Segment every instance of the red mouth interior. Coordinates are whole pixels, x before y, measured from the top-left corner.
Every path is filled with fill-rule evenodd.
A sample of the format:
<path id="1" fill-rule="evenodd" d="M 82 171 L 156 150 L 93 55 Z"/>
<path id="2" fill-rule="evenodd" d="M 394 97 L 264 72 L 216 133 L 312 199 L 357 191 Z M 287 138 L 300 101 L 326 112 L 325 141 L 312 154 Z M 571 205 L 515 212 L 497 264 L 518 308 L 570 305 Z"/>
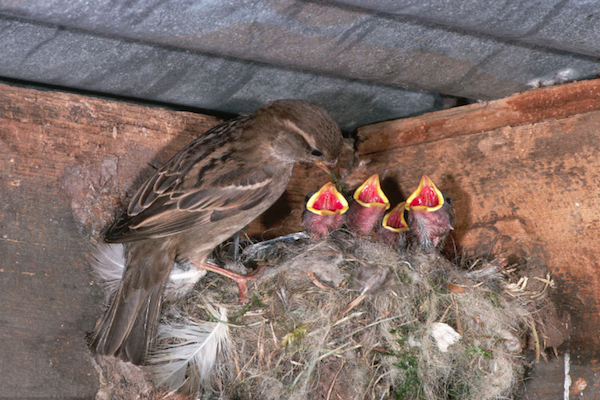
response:
<path id="1" fill-rule="evenodd" d="M 327 191 L 323 191 L 318 197 L 311 207 L 317 210 L 323 210 L 336 211 L 340 210 L 344 208 L 344 204 L 340 200 L 334 193 Z"/>
<path id="2" fill-rule="evenodd" d="M 386 203 L 379 194 L 376 185 L 367 185 L 363 187 L 363 188 L 358 197 L 359 200 L 364 203 Z"/>
<path id="3" fill-rule="evenodd" d="M 429 187 L 423 187 L 418 196 L 413 199 L 410 204 L 412 206 L 418 206 L 435 207 L 439 205 L 439 199 L 437 194 L 433 188 Z"/>
<path id="4" fill-rule="evenodd" d="M 403 213 L 402 209 L 400 212 L 395 212 L 390 215 L 387 220 L 386 224 L 390 227 L 396 229 L 406 228 L 406 226 L 403 222 L 402 218 L 402 211 Z"/>

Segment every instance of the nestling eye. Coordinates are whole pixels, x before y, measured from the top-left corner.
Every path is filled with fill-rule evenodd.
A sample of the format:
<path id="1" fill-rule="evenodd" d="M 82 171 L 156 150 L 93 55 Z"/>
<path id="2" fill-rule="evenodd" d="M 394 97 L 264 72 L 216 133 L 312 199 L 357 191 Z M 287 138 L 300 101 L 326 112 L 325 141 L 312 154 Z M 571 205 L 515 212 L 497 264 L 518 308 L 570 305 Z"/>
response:
<path id="1" fill-rule="evenodd" d="M 312 148 L 311 147 L 311 151 L 310 154 L 314 156 L 319 157 L 323 156 L 323 154 L 320 150 Z"/>

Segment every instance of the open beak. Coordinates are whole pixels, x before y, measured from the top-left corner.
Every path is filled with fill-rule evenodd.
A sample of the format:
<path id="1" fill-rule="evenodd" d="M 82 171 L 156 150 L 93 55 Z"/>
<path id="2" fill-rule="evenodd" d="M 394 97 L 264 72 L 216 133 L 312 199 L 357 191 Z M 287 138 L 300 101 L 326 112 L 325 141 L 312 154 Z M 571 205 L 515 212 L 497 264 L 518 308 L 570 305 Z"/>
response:
<path id="1" fill-rule="evenodd" d="M 345 213 L 348 209 L 348 203 L 344 197 L 335 187 L 332 182 L 329 182 L 323 186 L 314 194 L 310 197 L 306 205 L 307 210 L 318 215 L 340 215 Z"/>
<path id="2" fill-rule="evenodd" d="M 404 215 L 405 205 L 404 201 L 393 208 L 392 210 L 385 214 L 382 222 L 382 226 L 386 229 L 394 232 L 398 232 L 405 231 L 410 229 L 405 219 Z"/>
<path id="3" fill-rule="evenodd" d="M 423 175 L 416 191 L 412 193 L 410 197 L 406 201 L 405 208 L 410 211 L 419 212 L 432 212 L 441 208 L 444 204 L 444 197 L 440 190 L 436 186 L 426 175 Z"/>
<path id="4" fill-rule="evenodd" d="M 360 186 L 355 191 L 353 197 L 355 201 L 364 207 L 371 208 L 382 208 L 389 209 L 390 205 L 389 200 L 383 192 L 381 188 L 378 174 L 375 174 L 369 178 Z"/>

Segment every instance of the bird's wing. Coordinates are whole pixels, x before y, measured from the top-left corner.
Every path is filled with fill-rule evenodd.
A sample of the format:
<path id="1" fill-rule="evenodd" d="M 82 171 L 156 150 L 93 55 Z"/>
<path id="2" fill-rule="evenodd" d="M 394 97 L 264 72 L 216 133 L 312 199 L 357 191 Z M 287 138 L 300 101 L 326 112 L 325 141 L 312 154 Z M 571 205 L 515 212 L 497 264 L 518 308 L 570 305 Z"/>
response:
<path id="1" fill-rule="evenodd" d="M 154 192 L 150 194 L 141 193 L 142 198 L 152 198 L 151 202 L 144 202 L 145 207 L 136 213 L 129 213 L 115 223 L 107 234 L 107 240 L 113 242 L 124 242 L 152 238 L 164 237 L 182 232 L 194 226 L 196 227 L 223 219 L 243 210 L 251 209 L 264 200 L 271 192 L 272 177 L 267 174 L 261 169 L 247 169 L 235 169 L 236 181 L 221 180 L 208 185 L 200 185 L 190 188 L 183 188 L 177 179 L 170 188 L 158 192 L 151 186 L 144 186 L 143 189 Z"/>
<path id="2" fill-rule="evenodd" d="M 108 242 L 126 242 L 168 236 L 229 217 L 240 211 L 251 209 L 262 202 L 271 192 L 273 180 L 277 172 L 257 165 L 249 165 L 231 156 L 224 145 L 227 138 L 214 135 L 210 138 L 202 137 L 191 143 L 176 155 L 150 178 L 145 183 L 134 196 L 128 208 L 127 213 L 113 224 L 107 233 L 106 238 Z"/>

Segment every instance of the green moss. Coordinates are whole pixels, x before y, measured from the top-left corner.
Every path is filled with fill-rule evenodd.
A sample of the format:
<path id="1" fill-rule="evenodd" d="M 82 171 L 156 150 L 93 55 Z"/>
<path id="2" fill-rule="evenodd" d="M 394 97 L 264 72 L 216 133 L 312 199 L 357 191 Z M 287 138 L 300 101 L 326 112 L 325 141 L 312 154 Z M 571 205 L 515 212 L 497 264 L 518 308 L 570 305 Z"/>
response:
<path id="1" fill-rule="evenodd" d="M 284 336 L 281 341 L 280 346 L 281 347 L 286 349 L 295 345 L 301 342 L 306 335 L 308 331 L 308 327 L 304 324 L 299 326 Z"/>
<path id="2" fill-rule="evenodd" d="M 470 389 L 467 383 L 463 381 L 453 382 L 448 388 L 448 400 L 461 400 L 470 398 Z"/>
<path id="3" fill-rule="evenodd" d="M 485 298 L 496 308 L 503 308 L 503 307 L 497 293 L 493 292 L 488 292 L 485 294 Z"/>
<path id="4" fill-rule="evenodd" d="M 472 347 L 468 349 L 467 348 L 466 354 L 469 356 L 479 355 L 484 357 L 485 358 L 489 359 L 493 359 L 493 354 L 491 351 L 479 348 Z"/>
<path id="5" fill-rule="evenodd" d="M 418 359 L 415 355 L 408 353 L 397 354 L 398 362 L 392 364 L 404 371 L 404 379 L 396 384 L 393 395 L 393 400 L 418 399 L 422 399 L 421 388 L 421 382 L 418 376 Z"/>
<path id="6" fill-rule="evenodd" d="M 236 314 L 229 318 L 231 323 L 236 323 L 237 319 L 241 317 L 247 313 L 248 312 L 254 309 L 264 308 L 265 304 L 261 301 L 260 297 L 256 295 L 254 295 L 246 306 Z"/>

